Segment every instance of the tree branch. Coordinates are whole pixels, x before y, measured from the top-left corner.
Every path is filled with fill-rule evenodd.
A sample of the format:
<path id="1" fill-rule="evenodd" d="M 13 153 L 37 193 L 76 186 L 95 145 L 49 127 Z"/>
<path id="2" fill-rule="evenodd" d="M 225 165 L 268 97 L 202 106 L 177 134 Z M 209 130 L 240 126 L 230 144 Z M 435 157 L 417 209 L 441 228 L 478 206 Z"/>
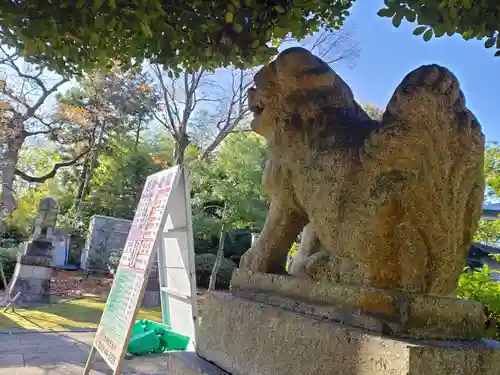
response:
<path id="1" fill-rule="evenodd" d="M 216 124 L 218 132 L 214 139 L 204 151 L 200 157 L 202 159 L 207 158 L 217 147 L 239 124 L 247 115 L 249 112 L 246 102 L 247 102 L 248 89 L 252 84 L 252 80 L 246 81 L 246 79 L 252 72 L 240 70 L 238 72 L 232 71 L 232 83 L 231 87 L 232 93 L 230 101 L 226 113 Z"/>
<path id="2" fill-rule="evenodd" d="M 61 130 L 58 128 L 54 128 L 47 130 L 36 131 L 30 132 L 32 131 L 26 131 L 25 129 L 24 133 L 25 137 L 27 137 L 44 134 L 49 134 L 55 132 L 53 131 Z"/>
<path id="3" fill-rule="evenodd" d="M 14 173 L 25 181 L 33 183 L 42 183 L 49 179 L 54 177 L 60 168 L 67 167 L 75 164 L 82 158 L 89 153 L 92 148 L 88 147 L 87 149 L 72 159 L 64 162 L 56 163 L 53 167 L 51 171 L 44 175 L 40 176 L 31 176 L 16 168 Z"/>
<path id="4" fill-rule="evenodd" d="M 174 116 L 171 110 L 170 103 L 170 99 L 168 94 L 168 90 L 164 81 L 162 72 L 157 64 L 155 65 L 151 65 L 151 67 L 158 79 L 162 93 L 164 101 L 165 107 L 165 111 L 167 115 L 169 123 L 165 121 L 160 121 L 163 125 L 169 128 L 175 138 L 177 139 L 178 132 L 175 123 Z M 158 118 L 155 113 L 155 117 Z"/>
<path id="5" fill-rule="evenodd" d="M 27 107 L 27 111 L 23 116 L 23 121 L 34 116 L 35 112 L 41 107 L 47 98 L 49 96 L 56 91 L 60 86 L 69 81 L 67 78 L 63 78 L 51 87 L 47 89 L 45 82 L 40 77 L 43 73 L 43 68 L 40 68 L 40 70 L 36 75 L 32 75 L 22 72 L 18 65 L 16 65 L 16 61 L 20 56 L 16 53 L 8 54 L 3 47 L 0 46 L 0 51 L 3 52 L 6 57 L 0 61 L 6 64 L 16 72 L 17 76 L 23 79 L 23 83 L 27 80 L 34 82 L 42 92 L 41 96 L 38 99 L 32 106 L 14 97 L 14 99 Z"/>

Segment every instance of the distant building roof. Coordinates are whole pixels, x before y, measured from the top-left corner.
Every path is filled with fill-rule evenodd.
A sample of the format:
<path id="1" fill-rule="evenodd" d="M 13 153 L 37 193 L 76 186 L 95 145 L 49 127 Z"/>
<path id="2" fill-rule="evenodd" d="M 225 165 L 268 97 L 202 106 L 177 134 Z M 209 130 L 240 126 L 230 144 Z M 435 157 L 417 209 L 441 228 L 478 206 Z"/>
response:
<path id="1" fill-rule="evenodd" d="M 487 204 L 483 205 L 483 208 L 481 218 L 483 220 L 489 220 L 491 221 L 496 220 L 500 220 L 500 203 L 494 203 L 492 204 Z"/>
<path id="2" fill-rule="evenodd" d="M 500 248 L 475 242 L 471 244 L 471 249 L 472 251 L 476 250 L 477 251 L 478 250 L 484 253 L 491 254 L 500 254 Z"/>
<path id="3" fill-rule="evenodd" d="M 483 205 L 483 210 L 492 211 L 499 211 L 500 213 L 500 203 L 497 203 L 493 204 L 487 204 Z"/>

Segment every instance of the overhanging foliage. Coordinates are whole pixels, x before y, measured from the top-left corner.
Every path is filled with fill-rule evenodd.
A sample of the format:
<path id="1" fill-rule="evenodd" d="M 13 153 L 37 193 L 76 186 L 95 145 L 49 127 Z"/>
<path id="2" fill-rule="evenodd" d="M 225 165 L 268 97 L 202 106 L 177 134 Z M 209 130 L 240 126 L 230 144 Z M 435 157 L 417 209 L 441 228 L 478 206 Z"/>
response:
<path id="1" fill-rule="evenodd" d="M 270 42 L 278 40 L 289 34 L 299 40 L 323 27 L 327 29 L 340 29 L 355 0 L 228 0 L 224 1 L 190 0 L 55 0 L 49 1 L 27 0 L 20 1 L 8 0 L 3 3 L 0 12 L 0 24 L 3 43 L 20 50 L 27 59 L 33 61 L 44 61 L 54 70 L 70 74 L 105 66 L 114 60 L 128 65 L 148 59 L 168 65 L 172 69 L 183 66 L 196 69 L 203 66 L 208 69 L 232 64 L 239 67 L 261 64 L 276 52 Z M 444 35 L 460 34 L 466 39 L 477 38 L 486 40 L 486 47 L 500 47 L 499 30 L 500 9 L 497 0 L 409 0 L 405 1 L 385 0 L 386 8 L 378 12 L 380 16 L 392 18 L 393 25 L 398 27 L 404 19 L 418 24 L 415 34 L 422 34 L 425 40 Z"/>

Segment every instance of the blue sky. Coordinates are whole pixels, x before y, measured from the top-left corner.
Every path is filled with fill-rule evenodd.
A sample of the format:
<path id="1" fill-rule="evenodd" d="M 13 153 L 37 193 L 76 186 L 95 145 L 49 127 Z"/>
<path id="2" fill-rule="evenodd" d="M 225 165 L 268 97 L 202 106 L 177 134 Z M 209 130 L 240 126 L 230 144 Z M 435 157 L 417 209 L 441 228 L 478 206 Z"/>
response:
<path id="1" fill-rule="evenodd" d="M 493 57 L 494 49 L 485 49 L 482 42 L 474 40 L 465 41 L 459 36 L 450 37 L 446 36 L 426 42 L 411 33 L 416 26 L 404 22 L 398 29 L 393 26 L 390 19 L 378 17 L 376 13 L 384 5 L 382 0 L 365 1 L 356 1 L 346 25 L 361 48 L 361 55 L 353 69 L 341 66 L 336 70 L 350 85 L 358 100 L 369 102 L 381 107 L 385 106 L 396 87 L 407 73 L 423 64 L 435 63 L 448 67 L 458 78 L 465 95 L 468 106 L 478 118 L 488 141 L 500 140 L 500 57 Z"/>

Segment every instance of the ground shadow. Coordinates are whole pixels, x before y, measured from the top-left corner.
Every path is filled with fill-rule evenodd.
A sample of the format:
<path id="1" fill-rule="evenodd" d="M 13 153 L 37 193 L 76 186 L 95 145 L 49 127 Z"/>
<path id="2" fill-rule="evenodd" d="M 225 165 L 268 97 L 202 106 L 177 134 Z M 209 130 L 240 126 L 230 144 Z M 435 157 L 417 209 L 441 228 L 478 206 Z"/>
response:
<path id="1" fill-rule="evenodd" d="M 0 331 L 3 330 L 13 330 L 11 329 L 18 330 L 23 330 L 24 328 L 13 320 L 7 315 L 3 312 L 3 308 L 2 306 L 2 311 L 0 311 Z"/>

